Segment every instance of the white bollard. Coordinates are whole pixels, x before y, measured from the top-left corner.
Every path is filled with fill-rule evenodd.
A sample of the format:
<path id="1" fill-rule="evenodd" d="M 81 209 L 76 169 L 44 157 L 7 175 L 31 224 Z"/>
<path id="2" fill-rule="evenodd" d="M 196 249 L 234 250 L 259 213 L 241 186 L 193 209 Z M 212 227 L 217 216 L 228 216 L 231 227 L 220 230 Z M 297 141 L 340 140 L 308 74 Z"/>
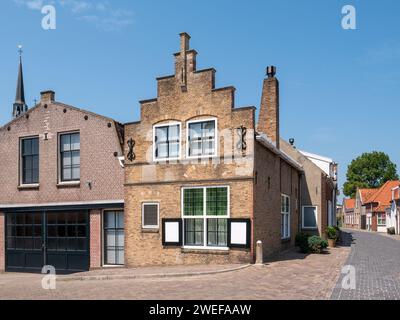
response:
<path id="1" fill-rule="evenodd" d="M 263 252 L 262 241 L 258 240 L 256 246 L 256 265 L 263 265 Z"/>

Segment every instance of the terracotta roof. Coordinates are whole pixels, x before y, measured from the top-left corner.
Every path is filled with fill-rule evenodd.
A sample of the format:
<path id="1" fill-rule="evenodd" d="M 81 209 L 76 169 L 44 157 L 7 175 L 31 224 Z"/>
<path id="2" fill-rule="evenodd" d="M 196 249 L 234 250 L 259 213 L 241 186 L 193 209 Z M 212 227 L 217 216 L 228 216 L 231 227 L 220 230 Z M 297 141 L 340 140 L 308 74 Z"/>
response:
<path id="1" fill-rule="evenodd" d="M 363 189 L 359 189 L 360 194 L 361 196 L 361 200 L 363 204 L 366 203 L 368 203 L 369 199 L 375 194 L 375 192 L 379 190 L 378 188 L 373 189 L 371 188 L 367 189 L 367 188 Z"/>
<path id="2" fill-rule="evenodd" d="M 373 209 L 373 211 L 378 212 L 386 211 L 384 210 L 389 206 L 392 199 L 392 189 L 395 187 L 400 185 L 400 181 L 396 180 L 397 181 L 388 181 L 372 195 L 369 199 L 367 203 L 376 203 L 379 205 Z"/>
<path id="3" fill-rule="evenodd" d="M 355 199 L 345 199 L 345 209 L 354 209 L 355 205 Z"/>

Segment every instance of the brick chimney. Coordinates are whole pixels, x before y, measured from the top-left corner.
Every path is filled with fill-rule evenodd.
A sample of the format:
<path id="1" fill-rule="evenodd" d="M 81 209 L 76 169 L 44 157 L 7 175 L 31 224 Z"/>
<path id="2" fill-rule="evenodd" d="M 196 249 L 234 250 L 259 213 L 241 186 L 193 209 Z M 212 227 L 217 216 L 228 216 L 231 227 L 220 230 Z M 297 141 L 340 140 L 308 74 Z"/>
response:
<path id="1" fill-rule="evenodd" d="M 196 60 L 197 52 L 194 50 L 190 50 L 190 39 L 191 39 L 190 35 L 185 32 L 180 34 L 180 52 L 175 54 L 175 75 L 179 80 L 182 87 L 186 87 L 187 83 L 188 73 L 196 71 Z"/>
<path id="2" fill-rule="evenodd" d="M 47 103 L 51 103 L 55 101 L 55 92 L 50 90 L 46 91 L 41 92 L 41 103 L 45 104 Z"/>
<path id="3" fill-rule="evenodd" d="M 279 80 L 275 77 L 276 71 L 276 66 L 270 66 L 266 68 L 267 77 L 264 81 L 263 85 L 262 96 L 257 127 L 257 131 L 260 133 L 265 133 L 268 137 L 276 146 L 279 150 L 280 145 L 279 140 L 280 140 L 279 127 Z"/>

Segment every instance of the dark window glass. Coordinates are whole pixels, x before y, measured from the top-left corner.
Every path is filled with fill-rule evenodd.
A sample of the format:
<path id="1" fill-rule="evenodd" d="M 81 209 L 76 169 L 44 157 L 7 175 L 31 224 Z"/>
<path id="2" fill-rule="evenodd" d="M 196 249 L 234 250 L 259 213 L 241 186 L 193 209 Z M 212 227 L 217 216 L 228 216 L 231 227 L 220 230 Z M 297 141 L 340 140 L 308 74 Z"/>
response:
<path id="1" fill-rule="evenodd" d="M 204 220 L 202 219 L 184 219 L 185 227 L 185 245 L 192 246 L 202 246 L 204 243 L 204 239 L 203 241 L 204 235 L 204 228 L 203 230 Z"/>
<path id="2" fill-rule="evenodd" d="M 143 227 L 157 227 L 158 225 L 158 205 L 156 204 L 143 204 Z"/>
<path id="3" fill-rule="evenodd" d="M 108 211 L 104 213 L 104 251 L 105 263 L 111 265 L 124 265 L 124 211 Z"/>
<path id="4" fill-rule="evenodd" d="M 64 134 L 60 136 L 60 142 L 61 164 L 61 181 L 80 181 L 80 133 L 73 133 L 71 134 Z"/>
<path id="5" fill-rule="evenodd" d="M 28 139 L 23 139 L 21 142 L 22 148 L 21 152 L 22 168 L 22 184 L 35 184 L 39 183 L 39 138 L 30 138 Z"/>

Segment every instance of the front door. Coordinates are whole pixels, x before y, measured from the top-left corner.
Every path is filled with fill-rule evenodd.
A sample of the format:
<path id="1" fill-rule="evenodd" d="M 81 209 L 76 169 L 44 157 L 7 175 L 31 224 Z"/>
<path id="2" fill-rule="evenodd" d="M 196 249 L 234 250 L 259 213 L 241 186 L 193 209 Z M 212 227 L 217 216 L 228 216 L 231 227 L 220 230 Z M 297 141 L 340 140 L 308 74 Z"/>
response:
<path id="1" fill-rule="evenodd" d="M 85 271 L 89 269 L 89 223 L 87 211 L 60 211 L 48 212 L 42 211 L 40 212 L 16 213 L 8 213 L 6 216 L 6 267 L 7 271 L 41 272 L 43 266 L 48 265 L 55 267 L 57 273 Z"/>
<path id="2" fill-rule="evenodd" d="M 103 223 L 104 227 L 104 265 L 124 265 L 124 211 L 104 211 L 104 219 Z"/>

